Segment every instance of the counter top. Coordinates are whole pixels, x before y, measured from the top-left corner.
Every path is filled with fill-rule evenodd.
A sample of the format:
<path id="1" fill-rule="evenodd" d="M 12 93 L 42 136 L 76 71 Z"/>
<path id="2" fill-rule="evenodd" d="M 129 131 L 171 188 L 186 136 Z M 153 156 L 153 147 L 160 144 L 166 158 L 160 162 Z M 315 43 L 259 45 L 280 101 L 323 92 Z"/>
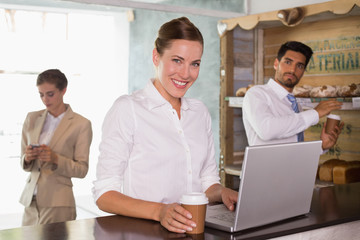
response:
<path id="1" fill-rule="evenodd" d="M 90 240 L 132 239 L 136 240 L 147 239 L 168 239 L 172 238 L 181 239 L 209 239 L 213 240 L 230 239 L 265 239 L 278 237 L 319 229 L 330 226 L 349 223 L 360 220 L 360 183 L 353 183 L 351 184 L 330 186 L 328 187 L 314 188 L 311 210 L 309 214 L 260 227 L 231 234 L 229 233 L 209 228 L 205 228 L 205 233 L 198 236 L 172 233 L 163 228 L 158 222 L 115 215 L 90 219 L 86 219 L 57 223 L 24 227 L 4 230 L 0 231 L 0 239 L 12 240 L 23 239 L 29 240 L 48 239 L 54 240 L 58 239 L 79 240 L 83 239 Z"/>

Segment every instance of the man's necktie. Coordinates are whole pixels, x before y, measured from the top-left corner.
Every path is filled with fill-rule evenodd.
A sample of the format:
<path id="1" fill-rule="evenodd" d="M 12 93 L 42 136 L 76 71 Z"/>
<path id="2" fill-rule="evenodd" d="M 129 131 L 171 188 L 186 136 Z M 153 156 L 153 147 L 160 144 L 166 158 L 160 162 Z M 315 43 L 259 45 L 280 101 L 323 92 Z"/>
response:
<path id="1" fill-rule="evenodd" d="M 291 103 L 292 109 L 293 109 L 295 113 L 299 113 L 299 110 L 298 105 L 296 99 L 293 95 L 289 94 L 288 93 L 287 97 Z M 298 140 L 298 142 L 300 142 L 304 141 L 304 132 L 301 132 L 297 134 Z"/>

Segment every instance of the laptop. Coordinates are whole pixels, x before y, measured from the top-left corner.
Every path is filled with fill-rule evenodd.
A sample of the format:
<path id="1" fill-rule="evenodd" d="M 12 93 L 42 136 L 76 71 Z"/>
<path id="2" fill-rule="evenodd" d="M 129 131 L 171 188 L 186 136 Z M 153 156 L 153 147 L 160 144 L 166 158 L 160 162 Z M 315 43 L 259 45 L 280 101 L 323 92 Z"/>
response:
<path id="1" fill-rule="evenodd" d="M 315 183 L 319 159 L 322 149 L 322 141 L 309 141 L 307 142 L 301 142 L 281 144 L 254 146 L 246 147 L 241 171 L 238 200 L 235 211 L 228 211 L 224 204 L 208 205 L 205 222 L 206 226 L 229 232 L 235 232 L 261 226 L 294 217 L 309 213 L 310 209 L 313 191 Z"/>

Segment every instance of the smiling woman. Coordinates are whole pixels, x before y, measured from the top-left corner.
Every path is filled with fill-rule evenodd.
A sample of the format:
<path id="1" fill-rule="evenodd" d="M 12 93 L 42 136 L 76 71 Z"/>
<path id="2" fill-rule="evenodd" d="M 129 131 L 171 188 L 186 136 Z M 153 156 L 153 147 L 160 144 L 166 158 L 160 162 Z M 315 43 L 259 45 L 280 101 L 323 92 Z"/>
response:
<path id="1" fill-rule="evenodd" d="M 160 54 L 158 50 L 154 47 L 153 54 L 153 61 L 157 70 L 154 85 L 159 92 L 172 106 L 176 111 L 180 119 L 180 107 L 181 103 L 180 98 L 184 96 L 187 91 L 196 80 L 199 74 L 203 46 L 198 41 L 180 40 L 171 40 L 171 48 Z"/>
<path id="2" fill-rule="evenodd" d="M 189 211 L 178 204 L 181 195 L 191 192 L 202 192 L 206 194 L 210 202 L 223 201 L 230 210 L 234 210 L 234 204 L 237 199 L 237 192 L 223 187 L 219 183 L 219 176 L 215 156 L 214 141 L 211 126 L 211 118 L 207 108 L 200 100 L 183 96 L 198 78 L 203 48 L 203 40 L 202 35 L 196 26 L 186 17 L 181 17 L 165 23 L 160 27 L 152 54 L 153 63 L 157 71 L 155 78 L 149 80 L 146 87 L 129 95 L 120 96 L 116 101 L 106 115 L 103 126 L 99 160 L 97 167 L 97 178 L 94 182 L 93 192 L 97 204 L 101 210 L 112 213 L 158 221 L 169 231 L 180 233 L 193 230 L 196 226 Z"/>
<path id="3" fill-rule="evenodd" d="M 1 53 L 0 64 L 0 110 L 5 117 L 0 117 L 0 182 L 11 182 L 11 184 L 2 184 L 2 190 L 5 194 L 0 207 L 0 229 L 20 226 L 23 207 L 19 202 L 20 195 L 27 175 L 19 166 L 21 134 L 21 128 L 27 112 L 43 108 L 35 82 L 37 74 L 46 68 L 61 68 L 66 74 L 70 83 L 70 87 L 67 92 L 64 102 L 70 102 L 73 109 L 90 119 L 93 125 L 94 135 L 93 142 L 90 153 L 89 172 L 86 178 L 74 181 L 74 193 L 77 204 L 83 209 L 92 209 L 93 205 L 83 205 L 82 199 L 90 199 L 92 182 L 95 175 L 95 168 L 100 138 L 99 134 L 103 118 L 105 114 L 104 106 L 109 106 L 119 93 L 123 94 L 127 93 L 128 49 L 118 47 L 128 45 L 128 21 L 125 13 L 97 12 L 87 13 L 83 11 L 81 13 L 70 10 L 43 11 L 42 9 L 30 11 L 0 8 L 0 49 Z M 91 216 L 81 211 L 77 219 Z M 91 24 L 91 30 L 83 29 L 84 24 Z M 89 49 L 91 49 L 91 55 L 97 58 L 89 58 Z"/>

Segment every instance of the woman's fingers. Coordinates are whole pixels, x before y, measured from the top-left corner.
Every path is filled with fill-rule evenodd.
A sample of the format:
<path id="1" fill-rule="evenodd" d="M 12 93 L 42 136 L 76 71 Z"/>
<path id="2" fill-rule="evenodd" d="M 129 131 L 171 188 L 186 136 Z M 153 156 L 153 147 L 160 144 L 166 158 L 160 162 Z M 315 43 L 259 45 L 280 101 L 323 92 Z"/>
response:
<path id="1" fill-rule="evenodd" d="M 170 231 L 179 233 L 183 233 L 187 231 L 192 231 L 192 228 L 197 226 L 196 225 L 193 221 L 190 220 L 191 216 L 192 217 L 190 213 L 178 204 L 167 204 L 169 205 L 165 205 L 161 215 L 162 215 L 160 221 L 162 225 Z"/>

